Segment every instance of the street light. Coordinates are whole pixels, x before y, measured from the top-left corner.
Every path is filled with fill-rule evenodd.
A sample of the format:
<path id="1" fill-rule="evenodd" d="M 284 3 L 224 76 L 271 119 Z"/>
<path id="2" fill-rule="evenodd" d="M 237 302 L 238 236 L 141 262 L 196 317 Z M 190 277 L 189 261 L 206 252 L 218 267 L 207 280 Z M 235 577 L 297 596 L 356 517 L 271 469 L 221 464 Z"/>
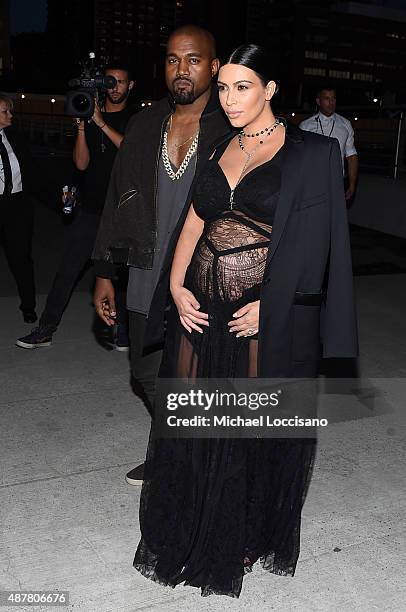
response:
<path id="1" fill-rule="evenodd" d="M 294 117 L 295 115 L 294 111 L 293 113 L 292 111 L 291 116 Z"/>
<path id="2" fill-rule="evenodd" d="M 358 117 L 354 117 L 354 121 L 357 121 L 358 119 Z"/>
<path id="3" fill-rule="evenodd" d="M 51 103 L 51 116 L 53 120 L 54 112 L 54 105 L 56 101 L 54 97 L 52 97 L 50 101 Z"/>
<path id="4" fill-rule="evenodd" d="M 19 107 L 19 111 L 20 115 L 22 114 L 23 110 L 23 100 L 25 99 L 25 95 L 23 94 L 20 95 Z"/>
<path id="5" fill-rule="evenodd" d="M 373 102 L 376 103 L 378 102 L 378 98 L 373 98 Z"/>

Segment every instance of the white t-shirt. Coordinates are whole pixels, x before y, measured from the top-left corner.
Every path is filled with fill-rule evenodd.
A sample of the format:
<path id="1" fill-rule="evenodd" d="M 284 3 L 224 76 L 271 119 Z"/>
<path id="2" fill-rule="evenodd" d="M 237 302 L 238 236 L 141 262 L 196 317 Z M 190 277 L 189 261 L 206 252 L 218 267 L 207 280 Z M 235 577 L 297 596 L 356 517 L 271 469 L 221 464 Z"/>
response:
<path id="1" fill-rule="evenodd" d="M 3 128 L 0 132 L 2 137 L 2 141 L 7 151 L 9 158 L 11 167 L 12 175 L 13 186 L 12 193 L 17 193 L 22 191 L 22 184 L 21 171 L 19 163 L 15 154 L 9 142 Z M 2 162 L 0 157 L 0 195 L 2 195 L 4 191 L 4 170 Z"/>
<path id="2" fill-rule="evenodd" d="M 344 169 L 344 158 L 358 154 L 354 145 L 354 131 L 349 120 L 339 114 L 335 113 L 328 117 L 320 112 L 301 122 L 299 126 L 301 129 L 317 133 L 335 138 L 339 141 L 343 165 Z"/>

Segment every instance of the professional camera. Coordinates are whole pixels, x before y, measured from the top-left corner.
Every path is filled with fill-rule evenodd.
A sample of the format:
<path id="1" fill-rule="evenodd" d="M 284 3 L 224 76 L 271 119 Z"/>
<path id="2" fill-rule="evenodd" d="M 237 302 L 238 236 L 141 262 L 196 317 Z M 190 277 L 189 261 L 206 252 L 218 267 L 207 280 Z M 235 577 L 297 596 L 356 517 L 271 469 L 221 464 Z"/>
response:
<path id="1" fill-rule="evenodd" d="M 82 64 L 82 74 L 77 78 L 72 79 L 67 83 L 71 90 L 67 92 L 65 106 L 65 111 L 67 115 L 75 117 L 86 118 L 90 118 L 94 114 L 95 102 L 100 106 L 102 105 L 105 95 L 106 90 L 114 88 L 116 84 L 116 78 L 110 75 L 104 77 L 103 68 L 95 64 L 95 54 L 90 51 L 88 60 Z"/>

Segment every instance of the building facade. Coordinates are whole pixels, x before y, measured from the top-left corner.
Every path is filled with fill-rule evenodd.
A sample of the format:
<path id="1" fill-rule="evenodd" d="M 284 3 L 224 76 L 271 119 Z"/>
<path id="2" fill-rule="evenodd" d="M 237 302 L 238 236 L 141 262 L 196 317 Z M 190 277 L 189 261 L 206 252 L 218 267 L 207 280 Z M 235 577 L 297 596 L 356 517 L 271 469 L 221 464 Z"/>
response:
<path id="1" fill-rule="evenodd" d="M 317 89 L 322 83 L 328 83 L 337 88 L 342 105 L 369 105 L 374 99 L 385 102 L 401 104 L 406 102 L 406 2 L 404 10 L 384 0 L 359 2 L 336 2 L 332 0 L 248 0 L 247 38 L 255 38 L 268 47 L 281 83 L 281 102 L 292 107 L 304 107 L 311 111 Z"/>
<path id="2" fill-rule="evenodd" d="M 11 60 L 10 55 L 10 31 L 9 0 L 2 0 L 0 4 L 0 77 L 6 76 L 10 69 Z"/>

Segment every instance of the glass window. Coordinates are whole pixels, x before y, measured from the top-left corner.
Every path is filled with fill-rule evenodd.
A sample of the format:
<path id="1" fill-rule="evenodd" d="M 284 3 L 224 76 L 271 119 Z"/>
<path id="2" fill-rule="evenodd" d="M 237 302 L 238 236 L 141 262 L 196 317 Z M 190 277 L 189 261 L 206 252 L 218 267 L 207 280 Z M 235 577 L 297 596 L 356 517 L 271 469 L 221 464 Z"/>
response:
<path id="1" fill-rule="evenodd" d="M 350 72 L 348 71 L 334 70 L 330 69 L 329 72 L 329 76 L 334 78 L 349 79 L 350 79 Z"/>
<path id="2" fill-rule="evenodd" d="M 326 60 L 327 58 L 327 53 L 319 51 L 307 50 L 305 50 L 305 57 L 308 58 L 315 59 Z"/>
<path id="3" fill-rule="evenodd" d="M 373 80 L 373 76 L 371 74 L 365 73 L 353 73 L 353 80 L 367 81 L 371 81 Z"/>
<path id="4" fill-rule="evenodd" d="M 304 73 L 305 75 L 316 76 L 325 76 L 327 71 L 323 68 L 309 66 L 305 66 L 307 67 L 304 67 Z"/>

